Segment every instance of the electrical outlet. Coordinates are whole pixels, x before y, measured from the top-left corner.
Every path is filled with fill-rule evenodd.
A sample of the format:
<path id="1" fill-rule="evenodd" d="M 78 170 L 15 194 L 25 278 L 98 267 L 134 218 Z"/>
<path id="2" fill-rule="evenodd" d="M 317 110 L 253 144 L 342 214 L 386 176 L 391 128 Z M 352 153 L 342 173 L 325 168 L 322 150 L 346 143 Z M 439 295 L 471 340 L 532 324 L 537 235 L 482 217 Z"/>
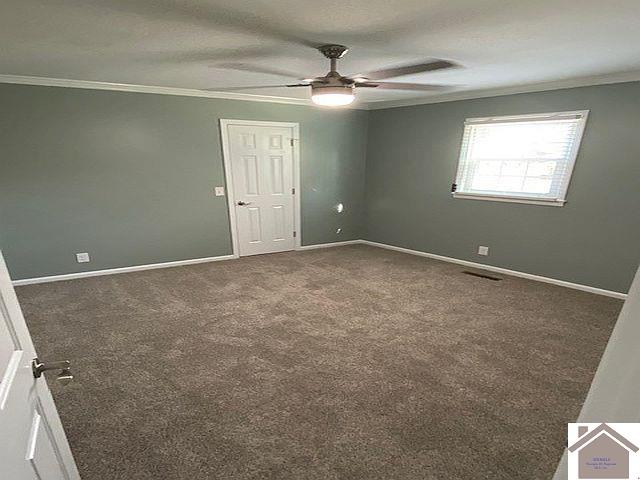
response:
<path id="1" fill-rule="evenodd" d="M 489 255 L 489 247 L 487 246 L 479 246 L 478 248 L 478 252 L 476 252 L 480 255 L 486 256 Z"/>
<path id="2" fill-rule="evenodd" d="M 83 252 L 85 253 L 76 253 L 76 258 L 78 263 L 83 263 L 90 262 L 90 258 L 89 253 Z"/>
<path id="3" fill-rule="evenodd" d="M 217 186 L 214 188 L 215 196 L 223 196 L 225 195 L 225 191 L 224 186 Z"/>

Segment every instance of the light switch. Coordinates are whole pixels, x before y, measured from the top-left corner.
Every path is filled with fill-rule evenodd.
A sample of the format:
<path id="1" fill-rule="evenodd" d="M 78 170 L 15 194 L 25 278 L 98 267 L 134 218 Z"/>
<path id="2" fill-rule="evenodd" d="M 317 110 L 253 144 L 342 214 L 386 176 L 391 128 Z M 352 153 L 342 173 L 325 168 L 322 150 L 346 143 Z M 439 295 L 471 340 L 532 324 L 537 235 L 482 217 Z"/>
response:
<path id="1" fill-rule="evenodd" d="M 216 186 L 215 189 L 215 196 L 224 196 L 225 194 L 225 190 L 224 186 Z"/>

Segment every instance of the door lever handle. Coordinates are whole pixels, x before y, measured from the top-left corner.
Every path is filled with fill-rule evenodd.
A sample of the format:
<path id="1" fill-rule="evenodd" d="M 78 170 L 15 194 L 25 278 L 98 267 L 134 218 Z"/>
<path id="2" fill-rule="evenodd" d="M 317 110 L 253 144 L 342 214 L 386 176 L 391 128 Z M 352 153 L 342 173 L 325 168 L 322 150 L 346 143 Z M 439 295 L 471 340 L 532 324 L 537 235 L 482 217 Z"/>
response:
<path id="1" fill-rule="evenodd" d="M 244 206 L 249 205 L 252 203 L 250 202 L 238 201 L 237 204 L 239 206 Z"/>
<path id="2" fill-rule="evenodd" d="M 68 384 L 73 378 L 70 367 L 72 366 L 68 360 L 54 362 L 42 363 L 37 357 L 32 360 L 31 365 L 34 378 L 41 378 L 43 371 L 56 370 L 60 370 L 57 376 L 57 380 L 61 382 L 64 385 Z"/>

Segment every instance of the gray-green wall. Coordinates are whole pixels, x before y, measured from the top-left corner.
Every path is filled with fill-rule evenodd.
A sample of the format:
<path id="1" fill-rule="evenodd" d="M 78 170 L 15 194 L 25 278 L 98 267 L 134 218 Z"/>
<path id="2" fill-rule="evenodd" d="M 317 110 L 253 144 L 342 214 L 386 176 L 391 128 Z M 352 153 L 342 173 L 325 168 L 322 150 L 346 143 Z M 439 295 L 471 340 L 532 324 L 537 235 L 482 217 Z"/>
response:
<path id="1" fill-rule="evenodd" d="M 212 195 L 212 187 L 224 184 L 218 119 L 227 118 L 300 122 L 302 143 L 302 242 L 306 245 L 360 238 L 507 268 L 626 293 L 640 258 L 640 83 L 635 82 L 371 111 L 331 110 L 281 104 L 33 86 L 0 85 L 0 243 L 14 279 L 230 254 L 231 250 L 226 200 Z M 557 207 L 453 199 L 449 192 L 456 170 L 464 119 L 468 117 L 589 109 L 591 111 L 565 206 Z M 77 264 L 73 253 L 87 251 L 93 256 L 90 264 Z M 490 257 L 475 254 L 478 245 L 489 245 Z M 339 215 L 333 207 L 341 201 L 347 210 Z"/>
<path id="2" fill-rule="evenodd" d="M 389 109 L 370 112 L 368 139 L 365 239 L 451 257 L 474 261 L 620 292 L 627 292 L 640 258 L 640 83 L 625 83 Z M 451 198 L 450 187 L 455 176 L 465 117 L 488 116 L 576 110 L 591 110 L 564 208 L 458 199 Z M 490 246 L 490 256 L 482 257 L 475 253 L 479 245 Z"/>
<path id="3" fill-rule="evenodd" d="M 13 278 L 17 279 L 230 254 L 231 247 L 226 198 L 213 196 L 213 186 L 225 184 L 218 121 L 222 118 L 299 122 L 302 141 L 301 160 L 302 245 L 360 239 L 363 214 L 367 112 L 322 110 L 304 106 L 147 94 L 2 84 L 0 88 L 0 243 Z M 90 252 L 91 263 L 77 264 L 74 252 Z M 341 215 L 333 207 L 340 201 L 347 207 Z"/>

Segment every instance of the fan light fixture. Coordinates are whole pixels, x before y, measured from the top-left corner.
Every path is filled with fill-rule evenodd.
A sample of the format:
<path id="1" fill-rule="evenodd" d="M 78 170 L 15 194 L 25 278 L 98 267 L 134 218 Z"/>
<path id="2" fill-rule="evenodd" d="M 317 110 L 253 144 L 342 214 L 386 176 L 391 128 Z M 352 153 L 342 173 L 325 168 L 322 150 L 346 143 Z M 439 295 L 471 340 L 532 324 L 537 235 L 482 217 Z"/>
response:
<path id="1" fill-rule="evenodd" d="M 355 99 L 354 90 L 352 86 L 312 86 L 312 99 L 313 103 L 323 106 L 343 106 L 351 104 Z"/>

